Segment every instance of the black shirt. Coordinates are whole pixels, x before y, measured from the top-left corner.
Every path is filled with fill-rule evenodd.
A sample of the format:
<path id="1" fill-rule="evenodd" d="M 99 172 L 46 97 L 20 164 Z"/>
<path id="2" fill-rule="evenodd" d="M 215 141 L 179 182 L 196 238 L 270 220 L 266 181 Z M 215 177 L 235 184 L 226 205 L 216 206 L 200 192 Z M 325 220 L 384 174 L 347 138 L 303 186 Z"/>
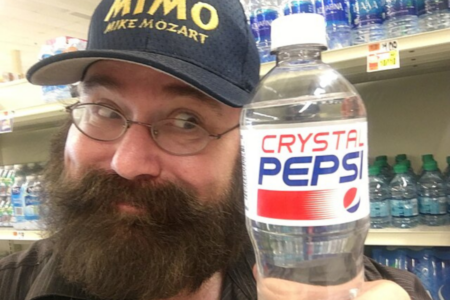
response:
<path id="1" fill-rule="evenodd" d="M 36 242 L 26 251 L 14 254 L 0 260 L 0 300 L 88 300 L 93 298 L 85 294 L 80 287 L 66 282 L 62 276 L 57 273 L 57 262 L 51 248 L 51 242 L 47 239 Z M 226 271 L 221 296 L 221 300 L 244 300 L 257 299 L 256 292 L 256 284 L 252 272 L 254 261 L 253 253 L 249 251 L 234 265 Z M 405 289 L 413 300 L 430 300 L 429 296 L 419 281 L 413 274 L 400 270 L 379 265 L 365 256 L 364 260 L 366 281 L 371 281 L 382 279 L 394 281 Z"/>

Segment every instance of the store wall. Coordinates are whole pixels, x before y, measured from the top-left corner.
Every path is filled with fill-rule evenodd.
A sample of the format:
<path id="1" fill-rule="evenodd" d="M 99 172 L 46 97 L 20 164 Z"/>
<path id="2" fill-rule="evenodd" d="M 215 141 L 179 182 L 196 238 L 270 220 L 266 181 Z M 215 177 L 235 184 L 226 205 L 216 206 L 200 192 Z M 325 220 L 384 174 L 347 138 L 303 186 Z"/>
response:
<path id="1" fill-rule="evenodd" d="M 385 154 L 389 156 L 394 156 L 399 153 L 407 153 L 416 169 L 420 168 L 422 154 L 433 153 L 441 168 L 446 165 L 445 157 L 450 155 L 450 71 L 442 72 L 360 84 L 356 86 L 364 100 L 368 111 L 369 129 L 369 139 L 370 157 Z"/>

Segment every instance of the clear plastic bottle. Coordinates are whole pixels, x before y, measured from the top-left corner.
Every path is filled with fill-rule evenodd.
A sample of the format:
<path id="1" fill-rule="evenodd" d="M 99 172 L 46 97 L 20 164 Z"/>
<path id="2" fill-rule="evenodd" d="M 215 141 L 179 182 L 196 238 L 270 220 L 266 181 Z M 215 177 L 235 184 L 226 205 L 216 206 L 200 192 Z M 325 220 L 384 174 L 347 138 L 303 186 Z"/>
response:
<path id="1" fill-rule="evenodd" d="M 415 34 L 419 32 L 419 26 L 417 14 L 416 0 L 386 0 L 386 20 L 384 24 L 386 29 L 386 34 L 388 38 L 394 38 L 409 35 Z"/>
<path id="2" fill-rule="evenodd" d="M 283 15 L 288 15 L 302 13 L 316 13 L 315 4 L 312 0 L 283 0 L 281 4 L 281 9 L 283 13 Z"/>
<path id="3" fill-rule="evenodd" d="M 403 160 L 398 164 L 402 164 L 406 165 L 407 169 L 408 169 L 407 174 L 416 181 L 419 179 L 417 175 L 415 173 L 412 167 L 411 162 L 410 160 L 406 159 L 404 160 Z"/>
<path id="4" fill-rule="evenodd" d="M 350 0 L 350 8 L 352 27 L 352 44 L 355 45 L 367 43 L 384 39 L 386 38 L 385 29 L 383 23 L 386 18 L 384 0 Z"/>
<path id="5" fill-rule="evenodd" d="M 369 185 L 370 207 L 371 228 L 379 229 L 387 227 L 390 225 L 390 214 L 389 197 L 390 199 L 389 190 L 389 185 L 385 181 L 380 175 L 380 168 L 376 166 L 369 167 Z"/>
<path id="6" fill-rule="evenodd" d="M 450 27 L 450 4 L 448 0 L 417 0 L 418 6 L 419 27 L 421 32 L 425 32 L 430 31 L 448 28 Z"/>
<path id="7" fill-rule="evenodd" d="M 437 163 L 434 161 L 429 161 L 424 164 L 425 172 L 419 180 L 417 186 L 419 198 L 419 210 L 422 223 L 431 226 L 441 226 L 447 224 L 447 208 L 446 189 L 446 185 L 441 175 L 437 170 Z"/>
<path id="8" fill-rule="evenodd" d="M 271 40 L 271 25 L 274 20 L 278 18 L 279 14 L 279 4 L 278 0 L 249 0 L 249 8 L 250 20 L 252 31 L 255 37 L 256 44 L 258 49 L 261 63 L 271 62 L 275 60 L 275 56 L 270 54 Z"/>
<path id="9" fill-rule="evenodd" d="M 25 206 L 23 201 L 22 192 L 22 186 L 25 182 L 25 177 L 21 176 L 22 175 L 19 175 L 15 176 L 14 182 L 11 189 L 11 203 L 13 207 L 14 215 L 13 222 L 13 226 L 17 229 L 22 229 L 24 221 L 25 221 L 24 208 Z"/>
<path id="10" fill-rule="evenodd" d="M 374 162 L 374 166 L 376 166 L 380 168 L 380 176 L 385 179 L 383 180 L 388 184 L 390 183 L 394 176 L 392 171 L 389 167 L 387 161 L 381 160 L 377 160 Z"/>
<path id="11" fill-rule="evenodd" d="M 323 0 L 323 4 L 326 23 L 328 46 L 331 49 L 338 49 L 350 46 L 352 45 L 351 32 L 351 24 L 350 5 L 348 0 Z"/>
<path id="12" fill-rule="evenodd" d="M 368 195 L 367 156 L 367 128 L 365 107 L 358 93 L 342 76 L 321 60 L 321 52 L 326 46 L 324 18 L 317 14 L 295 14 L 278 18 L 273 24 L 272 46 L 277 55 L 277 65 L 262 80 L 254 92 L 252 102 L 244 107 L 241 116 L 241 135 L 247 226 L 254 247 L 259 275 L 263 278 L 271 277 L 307 284 L 302 294 L 305 298 L 324 299 L 350 299 L 357 295 L 363 281 L 363 245 L 369 226 L 370 203 Z M 314 294 L 307 286 L 327 286 L 323 295 Z M 286 28 L 309 28 L 305 30 L 290 31 Z M 352 285 L 345 287 L 341 285 L 350 281 Z"/>
<path id="13" fill-rule="evenodd" d="M 391 201 L 390 199 L 392 225 L 395 227 L 404 228 L 409 228 L 416 227 L 419 223 L 418 201 L 417 196 L 417 189 L 415 180 L 408 175 L 408 169 L 406 165 L 402 164 L 398 164 L 394 166 L 395 177 L 390 184 Z"/>

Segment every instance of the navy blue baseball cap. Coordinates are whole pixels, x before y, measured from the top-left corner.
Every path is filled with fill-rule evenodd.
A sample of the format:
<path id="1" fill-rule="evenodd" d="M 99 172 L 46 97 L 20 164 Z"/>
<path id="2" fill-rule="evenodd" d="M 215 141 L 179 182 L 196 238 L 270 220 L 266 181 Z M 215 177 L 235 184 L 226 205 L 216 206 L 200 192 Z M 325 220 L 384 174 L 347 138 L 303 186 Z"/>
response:
<path id="1" fill-rule="evenodd" d="M 259 80 L 259 58 L 253 36 L 248 25 L 241 3 L 236 0 L 103 0 L 96 9 L 90 22 L 87 50 L 59 54 L 40 61 L 30 68 L 26 77 L 31 83 L 39 85 L 63 85 L 81 81 L 88 67 L 93 63 L 100 60 L 118 60 L 148 66 L 173 76 L 202 91 L 213 98 L 233 107 L 240 107 L 250 102 L 249 95 Z"/>

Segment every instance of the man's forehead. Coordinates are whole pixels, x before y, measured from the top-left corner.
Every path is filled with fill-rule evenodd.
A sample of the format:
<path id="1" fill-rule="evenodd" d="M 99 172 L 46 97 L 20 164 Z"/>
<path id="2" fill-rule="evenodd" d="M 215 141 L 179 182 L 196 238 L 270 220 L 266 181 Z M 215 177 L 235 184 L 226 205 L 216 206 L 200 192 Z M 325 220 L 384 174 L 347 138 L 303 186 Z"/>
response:
<path id="1" fill-rule="evenodd" d="M 111 91 L 121 93 L 132 85 L 133 90 L 140 87 L 144 89 L 153 89 L 169 97 L 174 97 L 179 96 L 191 98 L 198 100 L 206 104 L 215 110 L 220 112 L 223 106 L 227 106 L 192 86 L 179 79 L 149 67 L 126 62 L 114 61 L 100 61 L 91 65 L 85 73 L 85 75 L 80 85 L 80 93 L 84 94 L 88 94 L 99 88 L 105 88 Z"/>

